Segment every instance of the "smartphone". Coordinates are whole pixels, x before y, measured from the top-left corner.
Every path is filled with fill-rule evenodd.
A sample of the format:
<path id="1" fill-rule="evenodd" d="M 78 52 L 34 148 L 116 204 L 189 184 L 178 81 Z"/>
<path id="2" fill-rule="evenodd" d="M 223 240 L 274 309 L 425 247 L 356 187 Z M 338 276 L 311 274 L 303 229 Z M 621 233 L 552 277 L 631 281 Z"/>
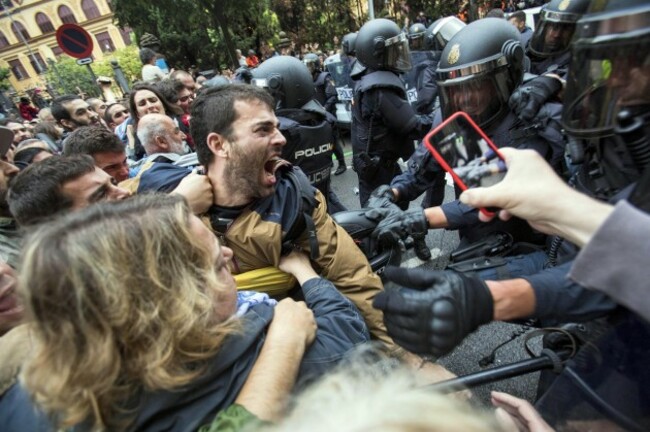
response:
<path id="1" fill-rule="evenodd" d="M 451 176 L 456 185 L 463 191 L 473 187 L 485 187 L 493 185 L 502 180 L 505 175 L 506 169 L 505 160 L 496 147 L 483 131 L 476 125 L 469 115 L 463 112 L 456 112 L 425 136 L 424 143 L 428 150 L 438 162 Z M 490 208 L 481 208 L 480 211 L 489 216 L 493 216 L 498 209 Z"/>

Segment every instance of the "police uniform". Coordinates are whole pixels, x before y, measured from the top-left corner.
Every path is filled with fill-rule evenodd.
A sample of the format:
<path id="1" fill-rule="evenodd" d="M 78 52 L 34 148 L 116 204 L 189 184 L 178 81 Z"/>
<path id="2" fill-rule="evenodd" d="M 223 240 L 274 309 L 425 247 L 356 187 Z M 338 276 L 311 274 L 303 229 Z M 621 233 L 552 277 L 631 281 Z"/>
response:
<path id="1" fill-rule="evenodd" d="M 413 140 L 421 139 L 431 127 L 432 118 L 428 116 L 418 115 L 407 101 L 403 82 L 396 73 L 389 71 L 376 71 L 369 70 L 357 82 L 354 93 L 354 102 L 352 108 L 352 130 L 353 164 L 359 178 L 359 187 L 360 201 L 362 206 L 366 203 L 372 191 L 382 184 L 388 184 L 401 170 L 397 163 L 398 159 L 407 160 L 414 151 Z"/>
<path id="2" fill-rule="evenodd" d="M 431 68 L 435 71 L 438 63 L 438 59 L 433 51 L 411 51 L 411 57 L 412 69 L 403 75 L 406 86 L 407 99 L 416 109 L 418 113 L 427 114 L 433 110 L 426 111 L 420 108 L 425 104 L 420 102 L 421 95 L 420 93 L 421 89 L 425 88 L 426 80 L 425 71 Z M 430 98 L 429 93 L 426 98 Z"/>
<path id="3" fill-rule="evenodd" d="M 330 73 L 326 71 L 321 71 L 316 77 L 314 84 L 315 92 L 314 99 L 319 102 L 328 114 L 331 114 L 332 136 L 331 142 L 333 152 L 340 166 L 345 167 L 345 159 L 343 150 L 338 138 L 338 131 L 336 127 L 336 111 L 337 91 L 332 79 Z M 344 208 L 338 199 L 334 195 L 334 201 L 338 203 L 338 212 Z M 328 202 L 330 201 L 328 196 Z M 341 172 L 340 170 L 337 174 Z"/>
<path id="4" fill-rule="evenodd" d="M 329 114 L 335 109 L 337 94 L 335 86 L 333 85 L 330 73 L 326 71 L 321 71 L 316 77 L 314 81 L 315 93 L 314 97 L 323 107 Z"/>
<path id="5" fill-rule="evenodd" d="M 333 125 L 336 120 L 317 103 L 309 103 L 300 109 L 281 109 L 276 111 L 276 115 L 280 123 L 279 129 L 287 141 L 282 150 L 282 158 L 301 168 L 308 178 L 311 184 L 318 189 L 327 198 L 328 210 L 330 214 L 345 210 L 330 186 L 331 181 L 330 176 L 332 166 L 333 140 Z"/>

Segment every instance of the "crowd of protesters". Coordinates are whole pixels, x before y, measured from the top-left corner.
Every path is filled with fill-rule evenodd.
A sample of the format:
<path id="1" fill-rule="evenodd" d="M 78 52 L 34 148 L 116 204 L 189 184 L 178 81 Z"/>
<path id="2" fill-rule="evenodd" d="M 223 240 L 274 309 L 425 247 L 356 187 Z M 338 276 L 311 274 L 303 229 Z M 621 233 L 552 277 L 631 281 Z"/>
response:
<path id="1" fill-rule="evenodd" d="M 496 6 L 511 17 L 493 15 L 466 25 L 454 17 L 431 20 L 419 12 L 405 30 L 387 18 L 367 22 L 355 36 L 354 49 L 335 37 L 332 50 L 320 51 L 318 43 L 236 51 L 239 67 L 232 75 L 202 78 L 159 62 L 159 49 L 141 48 L 142 80 L 132 85 L 126 101 L 110 101 L 64 94 L 38 110 L 26 97 L 20 101 L 20 117 L 0 120 L 0 430 L 333 430 L 548 431 L 555 427 L 644 427 L 649 425 L 647 384 L 648 334 L 647 268 L 650 200 L 647 122 L 650 90 L 648 4 L 602 2 L 571 14 L 569 22 L 553 21 L 568 8 L 568 0 L 552 0 L 534 32 L 522 24 L 513 1 Z M 460 230 L 461 248 L 480 243 L 495 232 L 509 235 L 508 253 L 474 256 L 470 267 L 454 265 L 441 271 L 389 267 L 381 279 L 353 239 L 328 212 L 333 196 L 310 183 L 307 170 L 284 159 L 286 145 L 319 137 L 300 133 L 328 114 L 316 97 L 318 77 L 309 55 L 349 57 L 353 91 L 351 139 L 363 217 L 376 224 L 372 238 L 385 246 L 425 236 L 428 229 Z M 537 406 L 504 393 L 492 393 L 493 412 L 466 405 L 467 390 L 445 397 L 426 386 L 455 376 L 434 360 L 454 350 L 473 330 L 494 320 L 518 321 L 535 318 L 540 327 L 598 321 L 598 331 L 588 343 L 601 363 L 587 365 L 599 375 L 578 377 L 588 361 L 565 364 L 571 375 L 559 377 Z M 437 196 L 445 171 L 421 144 L 425 134 L 459 111 L 465 111 L 500 149 L 509 170 L 497 186 L 469 189 L 450 201 Z M 284 64 L 306 78 L 310 91 L 292 107 L 290 92 L 301 83 L 274 84 L 263 71 L 285 56 L 301 58 Z M 436 84 L 430 103 L 417 105 L 427 82 L 409 89 L 406 75 L 422 50 L 436 53 L 428 79 Z M 283 123 L 290 111 L 310 120 L 288 131 Z M 288 288 L 278 297 L 263 288 L 278 276 Z M 255 273 L 261 289 L 241 290 L 238 281 Z M 568 385 L 566 380 L 589 387 L 598 396 L 591 399 Z M 423 208 L 408 203 L 428 190 L 431 195 Z M 566 149 L 584 139 L 581 155 Z M 536 78 L 523 81 L 530 68 L 538 67 Z M 613 342 L 603 323 L 615 327 Z M 384 290 L 387 279 L 399 287 Z M 612 388 L 625 402 L 610 397 Z M 607 44 L 593 35 L 607 34 Z M 475 50 L 477 37 L 486 43 Z M 441 30 L 451 22 L 453 33 Z"/>

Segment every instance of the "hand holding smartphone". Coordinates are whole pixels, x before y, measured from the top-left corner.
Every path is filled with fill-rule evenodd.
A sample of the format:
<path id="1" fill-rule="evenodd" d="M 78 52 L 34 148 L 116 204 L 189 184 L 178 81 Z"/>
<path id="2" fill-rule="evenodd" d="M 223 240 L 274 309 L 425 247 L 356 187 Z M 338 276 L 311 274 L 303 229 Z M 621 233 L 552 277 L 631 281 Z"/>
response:
<path id="1" fill-rule="evenodd" d="M 438 162 L 451 176 L 460 189 L 464 191 L 469 188 L 490 186 L 502 180 L 505 175 L 506 169 L 505 160 L 496 147 L 487 136 L 473 121 L 465 112 L 456 112 L 424 137 L 424 144 Z M 491 217 L 499 209 L 481 208 L 480 211 Z"/>

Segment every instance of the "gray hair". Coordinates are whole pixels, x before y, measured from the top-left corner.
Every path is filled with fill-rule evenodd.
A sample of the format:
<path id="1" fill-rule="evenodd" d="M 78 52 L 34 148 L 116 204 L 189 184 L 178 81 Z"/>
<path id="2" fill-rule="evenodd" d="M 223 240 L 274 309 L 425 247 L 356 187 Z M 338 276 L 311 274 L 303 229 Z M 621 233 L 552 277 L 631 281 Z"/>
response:
<path id="1" fill-rule="evenodd" d="M 163 121 L 151 121 L 150 116 L 161 116 L 170 118 L 161 114 L 147 114 L 140 119 L 137 130 L 137 136 L 145 150 L 147 154 L 152 154 L 157 152 L 157 144 L 155 140 L 156 136 L 167 136 L 167 130 Z"/>

